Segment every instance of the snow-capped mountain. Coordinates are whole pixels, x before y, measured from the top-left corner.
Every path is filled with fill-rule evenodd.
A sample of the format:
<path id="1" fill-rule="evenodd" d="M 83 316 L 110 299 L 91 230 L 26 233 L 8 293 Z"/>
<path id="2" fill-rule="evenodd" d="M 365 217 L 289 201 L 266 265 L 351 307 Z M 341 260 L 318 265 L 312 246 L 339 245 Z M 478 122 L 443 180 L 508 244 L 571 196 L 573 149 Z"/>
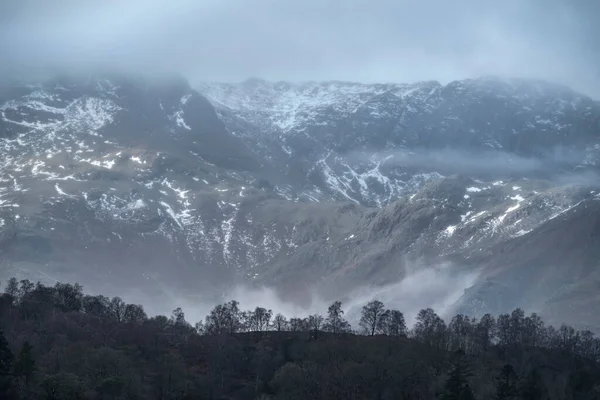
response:
<path id="1" fill-rule="evenodd" d="M 434 83 L 368 85 L 337 82 L 297 84 L 250 81 L 239 84 L 203 84 L 195 91 L 181 78 L 148 78 L 99 75 L 85 78 L 62 77 L 43 82 L 11 83 L 0 85 L 0 262 L 3 278 L 14 274 L 34 279 L 79 281 L 95 290 L 122 292 L 115 287 L 157 295 L 174 291 L 192 297 L 217 295 L 235 282 L 270 285 L 296 301 L 314 290 L 332 299 L 363 283 L 380 284 L 401 279 L 403 267 L 420 263 L 450 263 L 460 270 L 477 271 L 478 279 L 459 304 L 474 313 L 502 310 L 521 300 L 562 315 L 571 295 L 545 305 L 559 290 L 578 293 L 560 271 L 568 260 L 557 256 L 559 236 L 553 233 L 569 227 L 584 214 L 588 231 L 573 230 L 571 259 L 581 279 L 594 277 L 600 243 L 594 227 L 600 220 L 600 191 L 596 176 L 600 158 L 600 103 L 566 89 L 542 82 L 483 79 L 442 84 Z M 546 272 L 544 284 L 529 292 L 506 291 L 532 264 Z M 545 250 L 543 256 L 520 243 L 532 243 Z M 536 276 L 524 273 L 522 281 L 532 283 Z"/>
<path id="2" fill-rule="evenodd" d="M 251 80 L 238 84 L 202 84 L 198 90 L 212 102 L 231 133 L 243 140 L 265 159 L 278 161 L 291 177 L 300 178 L 309 198 L 347 200 L 370 206 L 382 206 L 412 192 L 423 183 L 439 177 L 442 172 L 472 173 L 480 169 L 468 163 L 455 161 L 465 156 L 482 155 L 495 164 L 479 172 L 485 172 L 495 167 L 505 173 L 545 176 L 549 169 L 554 173 L 561 167 L 596 166 L 600 159 L 600 144 L 598 140 L 598 103 L 566 88 L 542 82 L 519 80 L 503 81 L 491 78 L 453 82 L 445 86 L 435 82 L 408 84 L 363 84 L 336 82 L 293 84 Z"/>

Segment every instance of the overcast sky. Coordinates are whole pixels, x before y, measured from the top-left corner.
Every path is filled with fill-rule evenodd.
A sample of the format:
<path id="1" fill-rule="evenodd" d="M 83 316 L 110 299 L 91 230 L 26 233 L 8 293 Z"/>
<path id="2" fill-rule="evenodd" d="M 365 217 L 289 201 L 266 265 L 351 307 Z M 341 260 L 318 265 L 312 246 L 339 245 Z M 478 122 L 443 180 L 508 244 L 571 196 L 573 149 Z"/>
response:
<path id="1" fill-rule="evenodd" d="M 367 82 L 437 80 L 444 83 L 450 80 L 485 75 L 532 77 L 564 83 L 600 99 L 600 27 L 595 26 L 600 18 L 600 1 L 592 0 L 252 0 L 0 0 L 0 69 L 24 70 L 28 67 L 80 68 L 101 65 L 135 68 L 164 68 L 178 71 L 192 80 L 240 81 L 249 77 L 297 81 L 335 79 Z"/>

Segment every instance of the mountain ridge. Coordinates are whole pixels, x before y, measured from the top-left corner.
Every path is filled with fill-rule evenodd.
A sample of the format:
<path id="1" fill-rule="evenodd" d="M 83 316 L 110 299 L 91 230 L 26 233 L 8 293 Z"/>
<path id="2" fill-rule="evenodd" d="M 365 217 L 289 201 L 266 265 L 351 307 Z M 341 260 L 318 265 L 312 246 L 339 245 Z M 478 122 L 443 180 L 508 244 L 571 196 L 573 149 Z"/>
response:
<path id="1" fill-rule="evenodd" d="M 599 200 L 596 176 L 600 162 L 600 104 L 586 97 L 528 84 L 510 96 L 492 80 L 460 82 L 430 89 L 405 85 L 401 97 L 385 91 L 366 95 L 359 90 L 331 93 L 332 86 L 307 88 L 303 98 L 313 98 L 290 126 L 269 119 L 280 114 L 266 107 L 261 114 L 251 111 L 273 101 L 251 88 L 231 86 L 241 99 L 263 96 L 263 103 L 245 102 L 246 110 L 229 108 L 208 89 L 196 91 L 179 78 L 156 81 L 133 77 L 96 76 L 92 79 L 37 82 L 35 87 L 4 87 L 0 92 L 0 257 L 1 274 L 79 282 L 100 292 L 118 284 L 150 299 L 177 291 L 193 301 L 210 301 L 238 284 L 275 287 L 285 299 L 308 303 L 313 290 L 326 296 L 344 296 L 365 285 L 385 285 L 402 279 L 411 265 L 453 265 L 458 274 L 478 270 L 495 271 L 497 255 L 485 250 L 534 236 L 545 224 Z M 505 311 L 494 305 L 482 282 L 459 300 L 475 313 Z M 582 237 L 577 246 L 590 255 L 590 238 Z M 498 284 L 511 284 L 513 275 L 498 277 Z M 552 257 L 557 237 L 551 237 L 547 257 Z M 549 300 L 553 294 L 539 290 L 539 298 Z M 559 287 L 565 278 L 555 273 L 553 277 Z M 289 112 L 296 113 L 298 103 L 289 103 Z M 556 315 L 569 317 L 560 306 Z"/>

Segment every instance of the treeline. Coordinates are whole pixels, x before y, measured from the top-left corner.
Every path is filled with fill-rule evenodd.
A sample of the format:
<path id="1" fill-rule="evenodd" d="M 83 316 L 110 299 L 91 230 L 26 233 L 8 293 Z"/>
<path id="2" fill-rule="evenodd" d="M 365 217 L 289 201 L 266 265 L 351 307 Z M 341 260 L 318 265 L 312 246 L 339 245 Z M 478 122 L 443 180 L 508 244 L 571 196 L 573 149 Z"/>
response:
<path id="1" fill-rule="evenodd" d="M 363 305 L 358 326 L 352 327 L 345 317 L 341 301 L 334 302 L 321 314 L 290 318 L 261 307 L 243 311 L 236 300 L 217 305 L 204 320 L 192 325 L 179 307 L 169 316 L 148 317 L 141 305 L 128 304 L 118 297 L 85 295 L 80 285 L 58 283 L 52 287 L 12 278 L 6 283 L 0 304 L 0 399 L 235 399 L 275 398 L 288 399 L 396 399 L 600 399 L 600 370 L 596 363 L 600 358 L 600 340 L 592 332 L 563 325 L 557 329 L 547 324 L 536 314 L 527 315 L 520 309 L 496 317 L 486 315 L 479 319 L 457 314 L 448 324 L 430 308 L 421 310 L 412 329 L 408 329 L 403 313 L 375 300 Z"/>
<path id="2" fill-rule="evenodd" d="M 382 301 L 374 300 L 363 306 L 358 329 L 353 330 L 349 322 L 345 319 L 341 301 L 336 301 L 329 307 L 325 316 L 318 314 L 311 315 L 305 318 L 287 318 L 280 314 L 274 316 L 271 310 L 259 307 L 252 311 L 240 311 L 238 302 L 232 301 L 215 307 L 203 322 L 199 322 L 195 326 L 197 333 L 211 335 L 274 330 L 278 331 L 309 332 L 316 338 L 319 332 L 329 332 L 335 335 L 340 334 L 405 336 L 437 349 L 453 351 L 461 350 L 473 354 L 486 350 L 493 345 L 520 345 L 558 349 L 589 358 L 596 361 L 600 361 L 600 341 L 591 330 L 576 330 L 571 326 L 564 324 L 557 329 L 551 325 L 546 325 L 541 317 L 535 313 L 527 316 L 519 307 L 509 314 L 502 314 L 496 318 L 488 313 L 478 320 L 461 314 L 454 316 L 448 324 L 431 308 L 421 310 L 418 314 L 413 329 L 408 330 L 403 313 L 398 310 L 386 309 Z"/>

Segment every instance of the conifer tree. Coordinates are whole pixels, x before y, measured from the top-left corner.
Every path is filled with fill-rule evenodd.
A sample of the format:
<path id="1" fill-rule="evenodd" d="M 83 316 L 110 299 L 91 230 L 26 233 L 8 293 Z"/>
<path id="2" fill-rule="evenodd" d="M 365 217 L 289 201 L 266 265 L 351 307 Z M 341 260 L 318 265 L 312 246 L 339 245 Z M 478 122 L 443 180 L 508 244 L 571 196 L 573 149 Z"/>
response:
<path id="1" fill-rule="evenodd" d="M 441 396 L 441 400 L 457 400 L 474 399 L 473 394 L 468 383 L 468 379 L 472 374 L 471 370 L 466 359 L 463 350 L 456 351 L 457 359 L 444 385 L 444 391 Z"/>
<path id="2" fill-rule="evenodd" d="M 13 354 L 10 349 L 7 341 L 4 335 L 3 331 L 0 330 L 0 399 L 6 399 L 11 398 L 10 394 L 12 393 L 14 385 L 13 384 L 12 373 L 14 358 Z"/>
<path id="3" fill-rule="evenodd" d="M 29 343 L 30 342 L 25 341 L 22 346 L 20 351 L 15 361 L 14 368 L 14 375 L 18 377 L 23 377 L 25 381 L 25 387 L 29 386 L 30 383 L 36 368 L 35 360 L 32 352 L 33 348 Z"/>

